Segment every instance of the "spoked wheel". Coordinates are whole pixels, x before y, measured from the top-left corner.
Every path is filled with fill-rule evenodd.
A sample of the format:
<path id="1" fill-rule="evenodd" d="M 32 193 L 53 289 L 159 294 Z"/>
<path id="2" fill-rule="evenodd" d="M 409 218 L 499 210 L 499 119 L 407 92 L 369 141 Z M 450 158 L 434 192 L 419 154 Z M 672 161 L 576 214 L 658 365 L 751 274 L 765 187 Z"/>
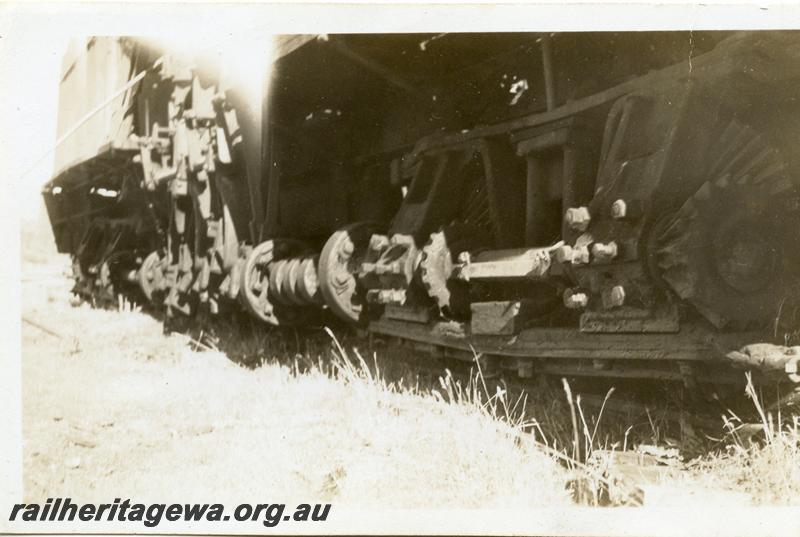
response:
<path id="1" fill-rule="evenodd" d="M 242 268 L 239 295 L 247 311 L 262 321 L 275 326 L 295 326 L 310 322 L 317 308 L 312 305 L 299 305 L 292 301 L 281 298 L 280 291 L 270 288 L 282 284 L 278 282 L 289 275 L 283 273 L 287 264 L 278 262 L 288 259 L 301 258 L 309 255 L 309 249 L 300 241 L 284 239 L 276 239 L 264 242 L 254 247 L 246 258 Z"/>
<path id="2" fill-rule="evenodd" d="M 336 316 L 350 323 L 362 324 L 367 321 L 367 305 L 364 300 L 364 295 L 360 290 L 356 276 L 372 235 L 384 231 L 378 223 L 363 222 L 349 225 L 335 232 L 326 243 L 319 258 L 319 287 L 326 304 Z"/>

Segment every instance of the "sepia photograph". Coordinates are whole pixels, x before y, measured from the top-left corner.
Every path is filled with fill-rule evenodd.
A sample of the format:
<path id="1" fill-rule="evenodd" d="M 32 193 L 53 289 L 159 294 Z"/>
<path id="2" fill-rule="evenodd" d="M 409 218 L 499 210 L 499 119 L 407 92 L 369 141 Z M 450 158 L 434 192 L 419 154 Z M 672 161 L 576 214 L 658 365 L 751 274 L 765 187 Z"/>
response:
<path id="1" fill-rule="evenodd" d="M 800 507 L 800 10 L 757 6 L 537 5 L 246 5 L 87 4 L 0 5 L 0 162 L 9 193 L 4 201 L 4 259 L 3 454 L 0 531 L 8 533 L 690 535 L 799 535 Z"/>

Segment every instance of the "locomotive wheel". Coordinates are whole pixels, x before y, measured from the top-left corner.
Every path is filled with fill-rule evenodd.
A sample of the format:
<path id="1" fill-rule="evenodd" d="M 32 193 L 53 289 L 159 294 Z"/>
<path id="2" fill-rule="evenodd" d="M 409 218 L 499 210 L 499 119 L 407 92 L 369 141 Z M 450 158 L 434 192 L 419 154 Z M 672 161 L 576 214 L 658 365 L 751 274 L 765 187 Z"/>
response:
<path id="1" fill-rule="evenodd" d="M 163 296 L 160 296 L 163 292 L 162 284 L 165 280 L 164 269 L 164 260 L 157 250 L 149 254 L 145 259 L 140 268 L 137 275 L 139 285 L 147 300 L 153 303 L 159 303 L 163 300 Z"/>
<path id="2" fill-rule="evenodd" d="M 335 232 L 326 242 L 319 259 L 318 268 L 320 289 L 326 304 L 336 316 L 350 323 L 362 324 L 367 321 L 367 305 L 363 295 L 360 291 L 356 276 L 372 235 L 383 231 L 382 227 L 373 222 L 363 222 L 349 225 Z"/>
<path id="3" fill-rule="evenodd" d="M 307 252 L 307 248 L 300 241 L 275 239 L 263 242 L 253 248 L 247 256 L 242 268 L 239 295 L 248 312 L 262 321 L 275 326 L 294 326 L 308 322 L 314 312 L 314 308 L 284 304 L 273 299 L 270 295 L 270 267 L 271 263 L 278 260 L 297 256 Z"/>
<path id="4" fill-rule="evenodd" d="M 117 296 L 123 293 L 128 286 L 123 278 L 124 273 L 134 268 L 135 262 L 133 253 L 129 251 L 120 251 L 112 254 L 101 264 L 98 271 L 97 286 L 97 299 L 99 303 L 108 306 L 116 306 Z"/>

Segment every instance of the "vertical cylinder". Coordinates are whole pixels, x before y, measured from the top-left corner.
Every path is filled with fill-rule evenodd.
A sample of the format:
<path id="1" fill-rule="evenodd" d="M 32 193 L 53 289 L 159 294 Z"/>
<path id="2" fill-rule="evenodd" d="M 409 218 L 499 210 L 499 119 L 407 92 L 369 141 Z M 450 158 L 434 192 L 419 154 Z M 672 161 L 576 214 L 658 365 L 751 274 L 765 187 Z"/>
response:
<path id="1" fill-rule="evenodd" d="M 552 53 L 551 38 L 549 34 L 545 34 L 540 41 L 545 89 L 546 103 L 547 110 L 553 110 L 556 106 L 555 85 L 552 61 Z"/>

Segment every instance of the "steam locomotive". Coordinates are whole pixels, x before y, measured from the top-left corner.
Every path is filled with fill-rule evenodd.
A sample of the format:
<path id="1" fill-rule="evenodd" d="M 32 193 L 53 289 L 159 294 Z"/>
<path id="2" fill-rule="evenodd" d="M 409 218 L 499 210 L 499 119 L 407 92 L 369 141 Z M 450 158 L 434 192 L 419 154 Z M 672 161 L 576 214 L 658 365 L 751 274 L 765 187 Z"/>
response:
<path id="1" fill-rule="evenodd" d="M 741 378 L 733 364 L 797 380 L 798 348 L 783 346 L 777 364 L 741 347 L 754 342 L 793 344 L 800 330 L 800 170 L 797 88 L 800 84 L 800 35 L 792 32 L 612 32 L 606 33 L 370 34 L 279 36 L 267 47 L 248 50 L 246 55 L 183 56 L 142 38 L 96 38 L 73 42 L 64 61 L 55 174 L 43 192 L 58 250 L 74 259 L 75 293 L 98 304 L 114 304 L 120 294 L 164 309 L 167 318 L 222 315 L 241 308 L 266 325 L 303 326 L 341 321 L 437 356 L 472 359 L 476 354 L 524 377 L 542 373 L 718 382 Z M 230 66 L 248 66 L 238 77 Z"/>

